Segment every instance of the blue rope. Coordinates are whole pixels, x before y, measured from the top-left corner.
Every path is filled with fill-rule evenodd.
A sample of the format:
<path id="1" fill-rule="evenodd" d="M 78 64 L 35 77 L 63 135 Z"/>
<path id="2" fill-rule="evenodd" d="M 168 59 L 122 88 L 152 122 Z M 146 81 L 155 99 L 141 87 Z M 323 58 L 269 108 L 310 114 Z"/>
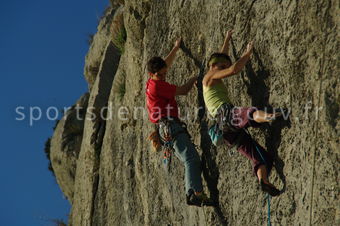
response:
<path id="1" fill-rule="evenodd" d="M 265 165 L 267 165 L 266 162 L 258 148 L 256 144 L 254 143 L 255 146 L 257 151 L 259 154 L 261 158 Z"/>
<path id="2" fill-rule="evenodd" d="M 267 204 L 268 208 L 267 217 L 268 221 L 267 225 L 270 226 L 271 226 L 271 222 L 270 217 L 271 219 L 270 203 L 270 196 L 271 195 L 267 194 Z M 265 160 L 262 155 L 256 144 L 254 143 L 255 146 L 257 151 L 259 154 L 261 158 L 265 164 L 266 165 L 267 165 Z"/>
<path id="3" fill-rule="evenodd" d="M 270 226 L 271 226 L 271 218 L 270 203 L 270 197 L 271 197 L 268 193 L 267 196 L 267 208 L 268 206 L 267 217 L 268 220 L 267 225 Z M 257 146 L 255 142 L 253 142 L 254 145 L 257 151 L 265 165 L 267 165 L 265 160 Z M 246 131 L 251 138 L 249 131 L 248 133 L 248 131 L 247 129 Z"/>
<path id="4" fill-rule="evenodd" d="M 268 208 L 267 217 L 268 221 L 267 225 L 270 226 L 271 226 L 271 215 L 270 211 L 271 213 L 270 208 L 270 197 L 271 197 L 268 193 L 267 198 L 267 204 Z"/>

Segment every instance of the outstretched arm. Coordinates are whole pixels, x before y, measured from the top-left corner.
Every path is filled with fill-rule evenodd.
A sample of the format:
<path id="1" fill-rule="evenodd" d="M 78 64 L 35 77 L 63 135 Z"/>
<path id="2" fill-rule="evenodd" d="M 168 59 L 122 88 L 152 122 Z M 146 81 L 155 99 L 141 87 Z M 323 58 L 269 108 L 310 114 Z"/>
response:
<path id="1" fill-rule="evenodd" d="M 191 89 L 197 80 L 197 77 L 192 77 L 188 82 L 181 86 L 179 86 L 176 88 L 176 92 L 175 95 L 186 95 Z"/>
<path id="2" fill-rule="evenodd" d="M 219 71 L 212 75 L 211 79 L 220 79 L 225 78 L 232 75 L 239 73 L 243 68 L 249 59 L 252 53 L 253 45 L 253 41 L 247 45 L 247 49 L 246 50 L 238 61 L 236 61 L 233 65 L 226 69 L 222 70 Z"/>
<path id="3" fill-rule="evenodd" d="M 226 34 L 226 36 L 222 47 L 220 51 L 220 52 L 225 54 L 228 55 L 229 55 L 229 42 L 232 36 L 233 32 L 233 30 L 228 30 Z"/>
<path id="4" fill-rule="evenodd" d="M 165 59 L 165 61 L 167 65 L 168 68 L 170 68 L 175 58 L 175 56 L 180 46 L 181 42 L 181 38 L 180 38 L 176 40 L 175 45 L 168 55 Z"/>

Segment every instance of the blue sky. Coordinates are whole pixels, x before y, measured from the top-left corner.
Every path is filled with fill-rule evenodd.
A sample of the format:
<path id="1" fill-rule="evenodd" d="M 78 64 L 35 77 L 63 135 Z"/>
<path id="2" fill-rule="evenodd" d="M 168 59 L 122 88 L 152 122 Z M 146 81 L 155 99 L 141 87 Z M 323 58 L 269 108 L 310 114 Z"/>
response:
<path id="1" fill-rule="evenodd" d="M 48 219 L 66 219 L 70 209 L 70 205 L 63 195 L 54 178 L 47 168 L 48 164 L 44 151 L 44 142 L 52 135 L 55 122 L 47 119 L 46 111 L 49 106 L 60 109 L 70 106 L 88 89 L 83 75 L 84 59 L 88 49 L 88 35 L 96 32 L 98 21 L 109 1 L 97 1 L 81 0 L 65 1 L 37 0 L 25 1 L 13 0 L 0 2 L 0 77 L 1 81 L 0 96 L 1 109 L 0 114 L 0 135 L 1 139 L 0 176 L 1 185 L 0 190 L 1 199 L 0 210 L 0 225 L 22 226 L 54 225 Z M 31 125 L 28 119 L 30 107 L 39 106 L 42 110 L 42 118 Z M 16 120 L 19 116 L 14 109 L 20 106 L 24 108 L 20 111 L 25 114 L 26 119 L 21 121 Z"/>

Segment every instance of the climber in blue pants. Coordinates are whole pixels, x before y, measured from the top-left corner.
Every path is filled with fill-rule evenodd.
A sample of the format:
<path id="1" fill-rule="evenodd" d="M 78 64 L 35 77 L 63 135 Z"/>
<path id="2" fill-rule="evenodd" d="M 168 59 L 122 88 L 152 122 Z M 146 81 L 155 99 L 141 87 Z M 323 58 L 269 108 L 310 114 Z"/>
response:
<path id="1" fill-rule="evenodd" d="M 181 95 L 186 95 L 191 89 L 196 82 L 197 77 L 193 77 L 185 84 L 181 86 L 177 86 L 166 82 L 166 74 L 168 69 L 171 65 L 180 46 L 181 42 L 180 39 L 176 41 L 175 46 L 165 60 L 159 57 L 154 57 L 149 60 L 147 64 L 147 67 L 149 78 L 146 84 L 146 103 L 150 121 L 157 125 L 157 133 L 163 142 L 169 149 L 173 149 L 176 156 L 184 163 L 185 169 L 185 183 L 187 200 L 187 204 L 199 206 L 204 205 L 208 205 L 210 201 L 204 193 L 203 190 L 201 174 L 201 162 L 198 154 L 191 140 L 184 123 L 180 121 L 178 117 L 179 115 L 177 103 L 174 96 Z"/>

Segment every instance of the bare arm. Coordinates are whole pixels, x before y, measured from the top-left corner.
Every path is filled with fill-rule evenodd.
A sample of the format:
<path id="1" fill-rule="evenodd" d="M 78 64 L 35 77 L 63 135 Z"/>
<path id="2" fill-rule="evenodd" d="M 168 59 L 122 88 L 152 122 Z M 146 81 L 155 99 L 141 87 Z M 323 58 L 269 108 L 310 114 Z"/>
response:
<path id="1" fill-rule="evenodd" d="M 233 32 L 233 30 L 228 30 L 226 34 L 226 36 L 222 47 L 220 51 L 220 52 L 225 54 L 228 55 L 229 55 L 229 42 L 232 36 Z"/>
<path id="2" fill-rule="evenodd" d="M 175 95 L 186 95 L 191 89 L 197 80 L 197 77 L 192 77 L 188 82 L 181 86 L 179 86 L 177 87 Z"/>
<path id="3" fill-rule="evenodd" d="M 165 59 L 165 61 L 167 65 L 168 68 L 170 68 L 175 58 L 177 52 L 180 46 L 181 42 L 181 38 L 180 38 L 176 40 L 175 45 L 168 55 Z"/>
<path id="4" fill-rule="evenodd" d="M 247 48 L 246 50 L 239 60 L 235 62 L 232 66 L 228 68 L 217 72 L 212 75 L 211 79 L 220 79 L 228 77 L 238 73 L 241 71 L 249 59 L 252 53 L 253 43 L 254 42 L 250 42 L 247 46 Z"/>

